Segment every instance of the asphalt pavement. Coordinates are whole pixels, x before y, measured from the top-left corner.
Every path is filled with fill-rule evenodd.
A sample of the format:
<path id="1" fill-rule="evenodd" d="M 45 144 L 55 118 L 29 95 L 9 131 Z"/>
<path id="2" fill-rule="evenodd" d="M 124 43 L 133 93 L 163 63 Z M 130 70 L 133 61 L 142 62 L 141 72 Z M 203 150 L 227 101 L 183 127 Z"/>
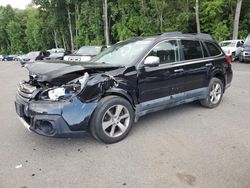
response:
<path id="1" fill-rule="evenodd" d="M 250 188 L 250 64 L 233 63 L 234 76 L 232 86 L 226 92 L 220 106 L 214 109 L 207 109 L 200 106 L 198 102 L 180 106 L 148 115 L 142 118 L 134 126 L 131 132 L 125 140 L 116 144 L 108 145 L 97 142 L 90 136 L 72 139 L 47 138 L 27 131 L 19 121 L 15 112 L 14 103 L 16 88 L 19 81 L 29 78 L 27 71 L 15 62 L 0 62 L 0 174 L 0 188 L 7 188 L 51 188 L 83 187 L 112 188 L 122 187 L 155 188 L 187 188 L 191 187 L 206 188 Z"/>

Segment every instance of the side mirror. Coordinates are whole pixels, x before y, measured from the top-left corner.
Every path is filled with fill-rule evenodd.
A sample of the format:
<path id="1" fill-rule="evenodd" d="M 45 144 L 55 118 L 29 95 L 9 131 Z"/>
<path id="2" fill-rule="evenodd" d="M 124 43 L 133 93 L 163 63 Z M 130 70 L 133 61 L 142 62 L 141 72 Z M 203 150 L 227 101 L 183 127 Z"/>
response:
<path id="1" fill-rule="evenodd" d="M 148 56 L 144 61 L 144 65 L 150 67 L 155 67 L 159 65 L 160 63 L 160 58 L 156 56 Z"/>

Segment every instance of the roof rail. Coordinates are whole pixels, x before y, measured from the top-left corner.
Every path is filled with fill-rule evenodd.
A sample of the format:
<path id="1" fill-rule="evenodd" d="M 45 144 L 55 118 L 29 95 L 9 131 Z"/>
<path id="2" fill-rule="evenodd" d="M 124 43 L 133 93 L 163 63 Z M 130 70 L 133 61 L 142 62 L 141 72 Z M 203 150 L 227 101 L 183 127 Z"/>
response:
<path id="1" fill-rule="evenodd" d="M 127 39 L 128 40 L 134 40 L 139 39 L 143 39 L 143 37 L 141 36 L 133 36 Z"/>
<path id="2" fill-rule="evenodd" d="M 166 32 L 168 33 L 164 33 L 159 36 L 160 37 L 192 37 L 197 39 L 206 40 L 213 40 L 212 36 L 208 34 L 204 33 L 191 33 L 175 32 Z"/>
<path id="3" fill-rule="evenodd" d="M 161 33 L 160 37 L 170 37 L 168 36 L 172 37 L 170 36 L 176 36 L 177 34 L 177 36 L 184 33 L 180 32 L 167 32 L 162 34 Z"/>
<path id="4" fill-rule="evenodd" d="M 202 33 L 190 33 L 190 34 L 195 36 L 200 39 L 207 40 L 213 40 L 212 36 L 210 34 Z"/>

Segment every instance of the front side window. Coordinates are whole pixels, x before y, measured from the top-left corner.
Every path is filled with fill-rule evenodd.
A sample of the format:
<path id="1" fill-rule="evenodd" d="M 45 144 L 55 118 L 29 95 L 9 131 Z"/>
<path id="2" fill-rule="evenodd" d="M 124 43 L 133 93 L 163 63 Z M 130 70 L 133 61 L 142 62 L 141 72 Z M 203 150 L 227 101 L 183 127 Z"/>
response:
<path id="1" fill-rule="evenodd" d="M 175 62 L 179 61 L 179 51 L 177 41 L 173 40 L 175 41 L 165 41 L 160 43 L 155 46 L 149 54 L 148 56 L 156 56 L 160 58 L 160 64 L 164 64 L 168 63 Z"/>
<path id="2" fill-rule="evenodd" d="M 209 42 L 205 42 L 206 45 L 211 56 L 216 56 L 221 54 L 221 52 L 218 48 L 218 47 L 214 45 L 214 44 Z"/>
<path id="3" fill-rule="evenodd" d="M 199 41 L 185 40 L 181 40 L 182 47 L 184 56 L 184 60 L 188 60 L 201 58 L 203 57 L 202 50 L 201 46 Z"/>

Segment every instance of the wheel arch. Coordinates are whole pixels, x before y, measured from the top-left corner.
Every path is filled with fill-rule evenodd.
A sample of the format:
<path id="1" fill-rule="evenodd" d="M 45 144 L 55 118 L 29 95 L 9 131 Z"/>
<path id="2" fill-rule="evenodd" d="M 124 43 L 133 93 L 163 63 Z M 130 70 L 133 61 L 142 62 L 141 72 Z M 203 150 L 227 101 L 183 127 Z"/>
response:
<path id="1" fill-rule="evenodd" d="M 121 97 L 125 99 L 130 103 L 134 110 L 135 108 L 135 103 L 133 99 L 128 93 L 123 90 L 119 89 L 120 90 L 116 89 L 110 89 L 112 90 L 108 90 L 105 92 L 103 97 L 109 96 L 114 95 L 112 96 L 117 96 Z"/>
<path id="2" fill-rule="evenodd" d="M 226 79 L 224 74 L 220 72 L 218 72 L 214 74 L 212 78 L 217 78 L 221 80 L 223 84 L 224 89 L 223 89 L 225 92 L 226 83 Z"/>

